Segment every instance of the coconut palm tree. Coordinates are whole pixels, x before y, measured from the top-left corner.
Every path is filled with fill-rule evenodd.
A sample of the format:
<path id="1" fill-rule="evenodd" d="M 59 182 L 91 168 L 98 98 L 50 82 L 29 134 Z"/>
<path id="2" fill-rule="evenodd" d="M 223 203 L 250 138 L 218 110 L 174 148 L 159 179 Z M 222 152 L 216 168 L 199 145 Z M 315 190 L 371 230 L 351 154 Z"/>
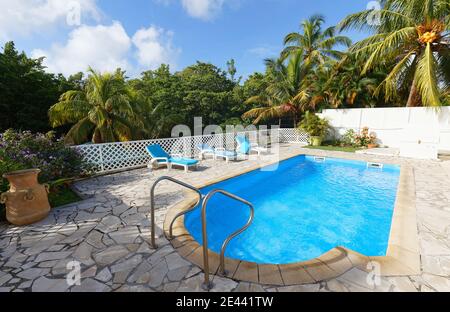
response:
<path id="1" fill-rule="evenodd" d="M 290 115 L 294 118 L 294 127 L 296 127 L 298 114 L 304 109 L 304 104 L 307 103 L 308 94 L 302 90 L 308 70 L 303 62 L 303 57 L 302 53 L 293 53 L 287 63 L 282 58 L 278 59 L 266 59 L 267 73 L 269 77 L 269 85 L 266 89 L 263 94 L 252 97 L 245 102 L 248 104 L 262 104 L 262 107 L 254 108 L 244 114 L 242 118 L 254 118 L 254 124 L 258 124 L 262 121 L 275 118 L 279 118 Z"/>
<path id="2" fill-rule="evenodd" d="M 133 126 L 139 127 L 140 122 L 134 113 L 129 100 L 128 91 L 125 85 L 125 80 L 124 73 L 118 69 L 115 73 L 109 73 L 101 74 L 89 68 L 90 75 L 83 91 L 68 91 L 61 96 L 59 102 L 51 107 L 49 111 L 49 117 L 52 127 L 57 127 L 68 124 L 75 124 L 66 135 L 66 142 L 74 144 L 82 144 L 90 140 L 95 143 L 103 143 L 119 141 L 128 141 L 132 139 Z"/>
<path id="3" fill-rule="evenodd" d="M 348 37 L 336 35 L 336 27 L 330 27 L 322 31 L 322 26 L 325 21 L 324 17 L 320 15 L 313 15 L 307 20 L 302 21 L 300 26 L 302 33 L 294 32 L 287 35 L 284 40 L 285 48 L 281 54 L 283 58 L 286 58 L 293 54 L 301 53 L 303 55 L 305 64 L 309 65 L 320 64 L 324 64 L 327 60 L 340 58 L 344 53 L 334 49 L 335 46 L 340 44 L 349 47 L 352 43 Z"/>
<path id="4" fill-rule="evenodd" d="M 138 136 L 153 139 L 170 136 L 172 128 L 176 125 L 184 122 L 184 116 L 179 111 L 175 111 L 167 107 L 165 103 L 160 103 L 154 106 L 149 99 L 143 95 L 134 98 L 133 105 L 133 109 L 143 125 L 139 130 Z"/>
<path id="5" fill-rule="evenodd" d="M 344 30 L 352 28 L 361 29 L 365 28 L 374 31 L 373 35 L 355 44 L 350 50 L 357 58 L 365 60 L 363 73 L 387 61 L 396 60 L 395 65 L 379 87 L 377 93 L 384 91 L 387 102 L 396 95 L 398 89 L 407 89 L 409 93 L 407 107 L 420 106 L 440 106 L 450 85 L 450 33 L 450 1 L 446 0 L 381 0 L 382 7 L 381 11 L 368 10 L 350 15 L 340 23 L 339 29 Z M 378 15 L 379 23 L 373 18 Z"/>
<path id="6" fill-rule="evenodd" d="M 374 96 L 377 86 L 383 81 L 387 74 L 381 68 L 377 68 L 363 75 L 361 73 L 361 69 L 365 63 L 359 62 L 350 56 L 346 56 L 341 62 L 331 61 L 317 69 L 309 80 L 311 81 L 311 93 L 316 102 L 324 101 L 327 107 L 339 108 L 358 107 L 375 107 L 378 103 L 378 99 Z M 314 107 L 318 103 L 313 103 Z"/>
<path id="7" fill-rule="evenodd" d="M 270 96 L 266 91 L 263 94 L 249 98 L 245 103 L 248 104 L 255 104 L 261 107 L 256 107 L 243 114 L 242 118 L 247 119 L 254 119 L 253 124 L 257 125 L 261 122 L 277 118 L 281 121 L 281 117 L 284 117 L 277 102 L 274 102 L 275 99 Z"/>

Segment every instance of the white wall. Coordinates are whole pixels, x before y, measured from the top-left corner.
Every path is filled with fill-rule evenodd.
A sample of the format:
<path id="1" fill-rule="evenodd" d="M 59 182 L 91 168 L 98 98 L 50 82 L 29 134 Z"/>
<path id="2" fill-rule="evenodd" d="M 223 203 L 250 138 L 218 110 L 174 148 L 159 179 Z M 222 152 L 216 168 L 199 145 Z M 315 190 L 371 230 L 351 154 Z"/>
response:
<path id="1" fill-rule="evenodd" d="M 375 132 L 379 139 L 381 145 L 386 146 L 400 148 L 407 144 L 426 145 L 433 146 L 439 150 L 450 151 L 450 107 L 443 107 L 438 110 L 431 108 L 384 108 L 324 110 L 322 116 L 329 120 L 338 133 L 343 134 L 349 129 L 360 131 L 365 127 L 369 127 L 371 132 Z"/>

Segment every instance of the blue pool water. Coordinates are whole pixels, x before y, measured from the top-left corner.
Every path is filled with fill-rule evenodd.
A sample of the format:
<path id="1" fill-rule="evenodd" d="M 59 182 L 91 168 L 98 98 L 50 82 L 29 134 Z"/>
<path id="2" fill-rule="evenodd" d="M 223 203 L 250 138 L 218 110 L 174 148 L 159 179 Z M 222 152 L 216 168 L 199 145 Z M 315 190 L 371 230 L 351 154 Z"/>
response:
<path id="1" fill-rule="evenodd" d="M 267 264 L 288 264 L 313 259 L 338 246 L 343 246 L 368 256 L 382 256 L 386 254 L 400 171 L 398 166 L 385 165 L 383 169 L 368 169 L 366 163 L 339 159 L 328 159 L 323 163 L 316 162 L 312 157 L 300 156 L 281 162 L 276 171 L 263 171 L 259 170 L 221 182 L 203 189 L 202 193 L 206 194 L 211 190 L 219 188 L 237 195 L 253 203 L 255 207 L 255 219 L 250 228 L 231 242 L 227 250 L 226 256 L 235 259 Z M 219 194 L 210 201 L 207 213 L 209 248 L 218 253 L 223 242 L 230 234 L 244 225 L 250 214 L 248 207 Z M 202 244 L 201 229 L 201 208 L 199 207 L 185 217 L 186 228 L 198 242 Z"/>

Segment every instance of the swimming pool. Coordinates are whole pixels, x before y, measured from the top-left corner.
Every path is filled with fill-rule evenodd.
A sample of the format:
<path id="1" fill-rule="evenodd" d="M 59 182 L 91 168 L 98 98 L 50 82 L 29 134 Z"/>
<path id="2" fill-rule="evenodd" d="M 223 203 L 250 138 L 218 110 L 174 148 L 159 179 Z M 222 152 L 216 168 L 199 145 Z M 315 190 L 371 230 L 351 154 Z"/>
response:
<path id="1" fill-rule="evenodd" d="M 204 195 L 214 189 L 222 189 L 237 195 L 253 203 L 255 210 L 255 219 L 250 228 L 231 242 L 228 247 L 225 257 L 262 264 L 283 264 L 300 262 L 316 258 L 338 246 L 343 246 L 368 256 L 382 256 L 386 255 L 400 172 L 400 166 L 384 165 L 383 170 L 368 168 L 365 162 L 328 158 L 323 162 L 308 156 L 299 156 L 281 162 L 276 170 L 257 170 L 207 187 L 201 190 Z M 250 213 L 248 207 L 219 194 L 210 201 L 207 213 L 209 246 L 212 251 L 219 252 L 223 242 L 231 233 L 240 228 L 247 222 Z M 199 207 L 185 217 L 185 227 L 195 239 L 202 245 L 201 228 L 201 209 Z"/>

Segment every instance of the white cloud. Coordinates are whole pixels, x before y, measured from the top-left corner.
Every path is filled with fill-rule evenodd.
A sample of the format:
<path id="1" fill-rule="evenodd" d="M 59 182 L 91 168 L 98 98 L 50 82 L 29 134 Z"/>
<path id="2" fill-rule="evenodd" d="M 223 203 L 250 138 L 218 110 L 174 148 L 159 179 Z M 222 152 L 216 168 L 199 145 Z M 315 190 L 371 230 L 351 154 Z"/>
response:
<path id="1" fill-rule="evenodd" d="M 254 55 L 261 58 L 267 57 L 271 57 L 277 55 L 282 47 L 273 46 L 269 45 L 264 45 L 260 46 L 247 50 L 247 53 Z"/>
<path id="2" fill-rule="evenodd" d="M 67 76 L 81 71 L 85 72 L 89 66 L 100 71 L 112 71 L 119 67 L 125 70 L 132 76 L 142 70 L 153 69 L 166 62 L 174 67 L 179 50 L 172 46 L 172 33 L 160 28 L 153 26 L 147 29 L 141 29 L 131 38 L 127 33 L 120 22 L 115 22 L 109 26 L 100 25 L 94 26 L 81 26 L 70 33 L 67 42 L 63 44 L 54 44 L 49 50 L 33 50 L 32 57 L 45 57 L 44 65 L 48 67 L 48 71 L 55 73 L 62 73 Z M 134 55 L 137 59 L 137 67 L 130 60 Z"/>
<path id="3" fill-rule="evenodd" d="M 184 10 L 192 17 L 207 21 L 213 20 L 223 9 L 225 5 L 233 9 L 238 9 L 245 0 L 153 0 L 153 2 L 161 5 L 168 6 L 176 2 L 180 2 Z"/>
<path id="4" fill-rule="evenodd" d="M 161 64 L 168 64 L 174 67 L 177 58 L 181 51 L 172 45 L 173 32 L 162 29 L 155 26 L 152 26 L 146 29 L 144 28 L 137 31 L 132 40 L 137 49 L 137 59 L 140 65 L 153 69 L 157 68 Z"/>
<path id="5" fill-rule="evenodd" d="M 226 0 L 181 0 L 183 8 L 185 9 L 190 16 L 201 19 L 206 20 L 210 20 L 216 16 L 222 9 L 222 8 Z"/>
<path id="6" fill-rule="evenodd" d="M 35 34 L 44 31 L 48 28 L 56 25 L 66 23 L 68 26 L 68 19 L 79 13 L 81 20 L 91 19 L 93 18 L 98 20 L 100 12 L 96 4 L 96 0 L 71 0 L 69 1 L 63 0 L 0 0 L 0 39 L 7 40 L 11 40 L 13 36 Z"/>
<path id="7" fill-rule="evenodd" d="M 61 73 L 68 75 L 81 71 L 86 71 L 89 66 L 101 71 L 110 71 L 114 70 L 118 67 L 125 69 L 131 69 L 127 59 L 127 55 L 131 47 L 131 41 L 123 27 L 119 22 L 115 22 L 110 26 L 105 26 L 101 25 L 95 26 L 81 26 L 70 33 L 68 41 L 63 45 L 59 44 L 55 44 L 47 51 L 35 50 L 31 53 L 33 57 L 46 56 L 45 64 L 50 72 Z"/>

